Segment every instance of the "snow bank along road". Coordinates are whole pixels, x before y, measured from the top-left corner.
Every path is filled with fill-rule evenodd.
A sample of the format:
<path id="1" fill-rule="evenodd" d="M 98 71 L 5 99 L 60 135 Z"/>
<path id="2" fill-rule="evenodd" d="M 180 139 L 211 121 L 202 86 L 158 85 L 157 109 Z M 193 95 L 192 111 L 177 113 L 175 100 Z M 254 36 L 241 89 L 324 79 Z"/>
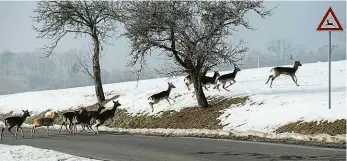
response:
<path id="1" fill-rule="evenodd" d="M 50 136 L 46 136 L 44 130 L 37 130 L 37 135 L 32 138 L 27 135 L 23 138 L 13 139 L 9 133 L 4 133 L 2 144 L 17 145 L 29 145 L 39 148 L 50 149 L 74 155 L 101 160 L 117 160 L 148 161 L 211 161 L 215 160 L 222 161 L 248 161 L 271 160 L 275 161 L 288 160 L 321 160 L 342 161 L 346 160 L 346 149 L 331 149 L 307 147 L 290 145 L 273 144 L 226 140 L 205 139 L 193 138 L 163 137 L 136 136 L 134 135 L 116 135 L 100 133 L 96 138 L 94 134 L 88 133 L 79 133 L 74 136 L 61 132 L 61 133 L 50 131 Z M 24 129 L 24 134 L 28 134 L 30 129 Z M 54 160 L 54 157 L 45 159 L 49 160 Z M 27 160 L 24 156 L 23 160 Z"/>

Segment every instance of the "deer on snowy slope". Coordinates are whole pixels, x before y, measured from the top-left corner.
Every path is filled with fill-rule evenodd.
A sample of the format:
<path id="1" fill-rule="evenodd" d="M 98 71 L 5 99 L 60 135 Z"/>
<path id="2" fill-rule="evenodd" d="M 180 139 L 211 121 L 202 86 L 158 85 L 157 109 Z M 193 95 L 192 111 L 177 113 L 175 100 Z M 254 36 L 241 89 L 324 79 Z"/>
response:
<path id="1" fill-rule="evenodd" d="M 216 87 L 220 92 L 220 87 L 219 89 L 220 84 L 223 84 L 222 88 L 226 90 L 227 91 L 231 91 L 227 89 L 227 88 L 235 83 L 236 83 L 236 82 L 235 78 L 238 72 L 242 70 L 241 69 L 234 65 L 234 71 L 231 73 L 226 74 L 222 75 L 221 76 L 217 78 L 216 83 L 215 89 Z M 226 87 L 225 86 L 228 81 L 231 83 Z M 232 82 L 233 80 L 233 84 Z"/>
<path id="2" fill-rule="evenodd" d="M 14 116 L 5 118 L 4 123 L 5 123 L 5 127 L 2 128 L 0 136 L 0 140 L 2 140 L 3 131 L 4 131 L 6 127 L 7 129 L 11 134 L 13 138 L 17 139 L 17 134 L 19 129 L 21 130 L 21 134 L 23 138 L 24 136 L 23 131 L 21 125 L 22 127 L 23 122 L 25 121 L 27 117 L 30 117 L 28 110 L 22 110 L 23 114 L 22 116 Z M 14 135 L 11 130 L 14 126 L 17 126 L 16 132 Z"/>
<path id="3" fill-rule="evenodd" d="M 303 65 L 299 62 L 301 61 L 295 61 L 293 67 L 276 67 L 271 69 L 271 73 L 268 78 L 267 82 L 264 84 L 267 84 L 271 78 L 270 88 L 272 88 L 272 84 L 273 82 L 278 76 L 283 75 L 287 75 L 291 76 L 292 79 L 297 86 L 300 86 L 297 83 L 298 80 L 295 74 L 300 66 L 302 66 Z"/>
<path id="4" fill-rule="evenodd" d="M 168 82 L 168 89 L 164 91 L 151 95 L 148 99 L 149 100 L 149 104 L 152 110 L 153 113 L 154 110 L 153 105 L 161 101 L 162 100 L 166 99 L 169 103 L 171 106 L 170 100 L 169 102 L 169 98 L 175 102 L 175 100 L 174 100 L 170 97 L 169 96 L 172 88 L 176 88 L 172 83 Z"/>

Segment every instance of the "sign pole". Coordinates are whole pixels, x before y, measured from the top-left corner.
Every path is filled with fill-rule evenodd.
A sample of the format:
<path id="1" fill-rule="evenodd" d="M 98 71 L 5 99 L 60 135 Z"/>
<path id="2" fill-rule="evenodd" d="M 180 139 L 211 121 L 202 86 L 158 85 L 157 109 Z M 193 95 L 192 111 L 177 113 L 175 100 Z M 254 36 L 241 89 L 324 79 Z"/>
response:
<path id="1" fill-rule="evenodd" d="M 329 65 L 329 109 L 331 109 L 331 56 L 332 52 L 331 45 L 331 31 L 329 31 L 329 59 L 328 57 Z"/>
<path id="2" fill-rule="evenodd" d="M 331 36 L 331 31 L 343 31 L 343 29 L 334 12 L 331 7 L 330 7 L 324 16 L 317 28 L 317 31 L 329 31 L 329 54 L 328 58 L 329 64 L 329 86 L 328 84 L 329 90 L 329 100 L 328 104 L 330 110 L 331 108 L 331 57 L 332 53 Z M 328 18 L 328 15 L 331 15 L 332 18 Z M 325 22 L 325 26 L 324 24 Z M 326 27 L 323 27 L 324 26 Z"/>

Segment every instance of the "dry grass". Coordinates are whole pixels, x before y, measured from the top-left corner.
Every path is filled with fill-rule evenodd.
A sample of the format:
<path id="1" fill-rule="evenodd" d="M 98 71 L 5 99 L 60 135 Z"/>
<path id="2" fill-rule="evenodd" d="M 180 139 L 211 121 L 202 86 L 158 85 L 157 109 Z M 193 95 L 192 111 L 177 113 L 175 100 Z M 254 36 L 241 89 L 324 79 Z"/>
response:
<path id="1" fill-rule="evenodd" d="M 163 112 L 161 116 L 149 116 L 143 115 L 131 116 L 127 115 L 126 110 L 121 110 L 116 113 L 115 122 L 111 123 L 109 127 L 132 128 L 171 128 L 188 129 L 192 128 L 203 129 L 201 128 L 210 129 L 221 129 L 220 120 L 217 118 L 221 115 L 220 110 L 228 108 L 233 104 L 240 104 L 245 103 L 248 99 L 248 97 L 232 98 L 226 99 L 222 97 L 218 97 L 212 98 L 209 102 L 212 107 L 204 109 L 197 107 L 189 107 L 182 110 L 178 112 L 174 111 L 167 111 Z M 105 123 L 109 124 L 110 122 Z"/>
<path id="2" fill-rule="evenodd" d="M 320 134 L 325 133 L 333 136 L 339 134 L 346 134 L 346 120 L 344 119 L 340 119 L 342 120 L 338 120 L 331 122 L 326 121 L 316 122 L 318 121 L 307 122 L 299 121 L 295 122 L 282 126 L 275 130 L 275 132 L 279 133 L 288 132 L 293 132 L 303 134 Z"/>

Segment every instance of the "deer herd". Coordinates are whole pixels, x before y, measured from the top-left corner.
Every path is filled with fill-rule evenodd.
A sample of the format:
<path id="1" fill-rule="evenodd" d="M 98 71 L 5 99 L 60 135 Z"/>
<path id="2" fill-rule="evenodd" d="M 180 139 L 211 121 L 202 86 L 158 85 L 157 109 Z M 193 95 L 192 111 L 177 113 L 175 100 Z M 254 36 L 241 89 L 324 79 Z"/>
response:
<path id="1" fill-rule="evenodd" d="M 63 125 L 67 131 L 75 136 L 77 129 L 77 125 L 81 125 L 82 131 L 86 131 L 85 128 L 87 128 L 97 134 L 99 133 L 98 127 L 104 124 L 109 118 L 113 122 L 113 118 L 115 114 L 117 107 L 122 106 L 118 101 L 113 101 L 113 108 L 104 110 L 106 108 L 100 103 L 97 104 L 98 108 L 96 111 L 89 111 L 82 107 L 81 110 L 66 112 L 61 115 L 63 119 L 62 123 L 58 132 L 62 131 Z M 214 89 L 218 89 L 220 92 L 220 84 L 224 90 L 229 91 L 227 88 L 236 83 L 235 77 L 240 70 L 237 66 L 234 66 L 234 71 L 231 73 L 220 75 L 218 71 L 214 71 L 213 77 L 206 76 L 206 72 L 204 72 L 200 79 L 201 85 L 208 91 L 207 85 L 209 87 L 214 84 Z M 28 110 L 22 110 L 23 114 L 22 116 L 13 116 L 5 118 L 4 122 L 6 126 L 2 128 L 0 138 L 2 140 L 3 133 L 6 127 L 11 134 L 13 138 L 17 139 L 17 135 L 19 128 L 21 131 L 21 136 L 24 137 L 23 131 L 21 127 L 27 117 L 30 117 L 30 114 Z M 270 70 L 270 74 L 266 83 L 267 84 L 271 78 L 270 88 L 272 88 L 272 83 L 278 76 L 283 75 L 289 75 L 298 87 L 297 78 L 295 74 L 301 64 L 300 61 L 295 61 L 293 67 L 275 67 Z M 58 113 L 52 112 L 46 117 L 38 118 L 34 119 L 31 131 L 31 136 L 33 136 L 37 127 L 46 126 L 46 136 L 50 125 L 55 131 L 53 124 L 57 117 L 58 119 Z M 164 91 L 151 95 L 148 100 L 153 113 L 154 110 L 153 105 L 165 99 L 171 105 L 169 99 L 175 102 L 176 101 L 169 96 L 172 89 L 176 88 L 172 83 L 168 82 L 168 89 Z M 193 83 L 190 74 L 184 78 L 184 82 L 188 89 L 190 90 L 189 86 Z M 14 135 L 11 129 L 15 126 L 17 127 Z M 229 84 L 226 88 L 225 86 L 229 81 Z M 96 130 L 93 130 L 93 125 Z M 102 112 L 100 111 L 105 110 Z"/>

